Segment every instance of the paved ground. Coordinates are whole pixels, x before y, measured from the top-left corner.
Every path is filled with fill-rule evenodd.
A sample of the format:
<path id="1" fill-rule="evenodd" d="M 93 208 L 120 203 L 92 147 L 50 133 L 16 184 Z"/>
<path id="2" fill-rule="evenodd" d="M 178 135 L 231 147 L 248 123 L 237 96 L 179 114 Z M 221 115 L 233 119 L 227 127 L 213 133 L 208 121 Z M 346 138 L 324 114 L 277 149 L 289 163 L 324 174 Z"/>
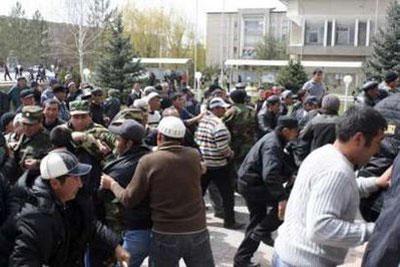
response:
<path id="1" fill-rule="evenodd" d="M 207 219 L 208 229 L 210 233 L 212 250 L 215 262 L 217 267 L 224 267 L 233 266 L 233 258 L 236 251 L 244 236 L 244 230 L 239 231 L 230 230 L 223 228 L 223 220 L 213 216 L 213 210 L 207 198 L 206 197 L 207 211 Z M 272 257 L 273 251 L 271 247 L 261 244 L 253 260 L 253 261 L 261 263 L 261 267 L 266 267 L 271 266 L 270 261 Z M 241 196 L 237 195 L 235 197 L 235 209 L 237 221 L 245 223 L 248 221 L 248 212 L 245 204 Z M 361 260 L 363 253 L 363 247 L 359 247 L 350 251 L 346 260 L 346 263 L 342 266 L 349 267 L 356 267 L 361 266 Z M 182 260 L 179 266 L 185 266 Z"/>

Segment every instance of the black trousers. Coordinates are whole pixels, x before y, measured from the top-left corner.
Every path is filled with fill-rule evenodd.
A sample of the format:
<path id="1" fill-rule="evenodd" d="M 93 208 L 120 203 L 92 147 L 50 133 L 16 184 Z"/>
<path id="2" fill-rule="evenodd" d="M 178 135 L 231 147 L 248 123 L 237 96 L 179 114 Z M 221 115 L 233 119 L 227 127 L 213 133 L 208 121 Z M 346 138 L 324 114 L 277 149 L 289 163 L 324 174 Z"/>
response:
<path id="1" fill-rule="evenodd" d="M 281 222 L 278 217 L 278 203 L 272 203 L 260 202 L 249 200 L 245 197 L 246 202 L 250 215 L 250 219 L 248 224 L 246 228 L 245 237 L 239 247 L 234 259 L 235 263 L 235 266 L 242 266 L 239 264 L 244 264 L 249 262 L 258 248 L 260 241 L 266 243 L 267 240 L 271 238 L 271 233 L 276 230 L 280 226 Z"/>
<path id="2" fill-rule="evenodd" d="M 232 224 L 235 222 L 234 209 L 234 191 L 232 179 L 230 172 L 229 166 L 223 166 L 225 167 L 213 168 L 209 168 L 205 174 L 203 175 L 201 183 L 202 187 L 203 197 L 204 195 L 211 180 L 212 180 L 218 189 L 222 199 L 224 212 L 224 224 Z"/>

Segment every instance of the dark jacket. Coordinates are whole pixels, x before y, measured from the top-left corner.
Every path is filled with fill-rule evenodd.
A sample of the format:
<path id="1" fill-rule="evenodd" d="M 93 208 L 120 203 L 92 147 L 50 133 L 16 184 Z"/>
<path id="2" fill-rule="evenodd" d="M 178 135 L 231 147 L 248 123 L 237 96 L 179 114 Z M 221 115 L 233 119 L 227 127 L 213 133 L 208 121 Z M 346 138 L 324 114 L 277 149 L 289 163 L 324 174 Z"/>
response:
<path id="1" fill-rule="evenodd" d="M 104 104 L 105 115 L 110 118 L 110 122 L 120 110 L 121 106 L 120 100 L 119 99 L 115 97 L 111 97 L 106 100 Z"/>
<path id="2" fill-rule="evenodd" d="M 275 114 L 270 111 L 266 108 L 262 108 L 257 115 L 258 129 L 258 137 L 259 139 L 263 137 L 264 135 L 269 133 L 273 131 L 275 128 L 277 124 L 278 115 Z"/>
<path id="3" fill-rule="evenodd" d="M 291 177 L 294 170 L 294 164 L 289 155 L 285 153 L 284 149 L 287 143 L 280 137 L 276 131 L 274 131 L 266 135 L 255 144 L 247 155 L 238 172 L 238 191 L 246 198 L 255 201 L 274 203 L 279 202 L 288 198 L 288 195 L 283 185 Z"/>
<path id="4" fill-rule="evenodd" d="M 10 211 L 9 209 L 10 193 L 10 183 L 6 179 L 0 171 L 0 226 L 4 223 Z"/>
<path id="5" fill-rule="evenodd" d="M 55 127 L 66 123 L 65 121 L 58 118 L 54 121 L 54 122 L 50 124 L 46 124 L 45 120 L 43 123 L 44 128 L 50 133 L 52 129 L 56 128 Z"/>
<path id="6" fill-rule="evenodd" d="M 5 93 L 0 91 L 0 115 L 1 117 L 4 113 L 9 112 L 10 108 L 10 106 L 8 94 Z"/>
<path id="7" fill-rule="evenodd" d="M 367 267 L 383 266 L 388 267 L 395 267 L 399 266 L 400 260 L 400 196 L 399 192 L 400 188 L 400 156 L 397 156 L 394 163 L 394 167 L 391 182 L 392 182 L 391 186 L 384 194 L 384 204 L 380 215 L 376 223 L 374 231 L 370 239 L 363 258 L 362 266 Z"/>
<path id="8" fill-rule="evenodd" d="M 308 154 L 314 150 L 327 144 L 332 144 L 336 139 L 336 126 L 338 118 L 338 115 L 320 114 L 316 116 L 307 124 L 306 124 L 305 128 L 301 131 L 299 139 L 299 145 L 301 148 L 301 153 L 298 154 L 302 161 Z"/>
<path id="9" fill-rule="evenodd" d="M 362 177 L 377 176 L 381 175 L 393 162 L 400 151 L 400 94 L 395 94 L 386 98 L 377 104 L 374 108 L 380 112 L 387 121 L 388 125 L 388 129 L 385 133 L 385 137 L 381 143 L 381 148 L 377 155 L 373 156 L 365 167 L 360 170 L 360 174 Z M 379 215 L 380 210 L 382 206 L 383 200 L 381 194 L 381 190 L 372 194 L 367 198 L 361 200 L 360 207 L 361 213 L 366 221 L 375 221 Z"/>
<path id="10" fill-rule="evenodd" d="M 104 115 L 104 108 L 103 104 L 98 105 L 98 104 L 91 103 L 90 108 L 90 112 L 93 122 L 105 126 Z"/>
<path id="11" fill-rule="evenodd" d="M 365 106 L 374 107 L 376 103 L 376 101 L 368 96 L 364 91 L 361 95 L 356 98 L 356 100 L 357 104 Z"/>
<path id="12" fill-rule="evenodd" d="M 115 247 L 121 242 L 118 237 L 96 219 L 92 202 L 86 195 L 79 193 L 76 198 L 65 205 L 56 200 L 49 186 L 38 177 L 31 189 L 26 181 L 19 180 L 17 185 L 12 188 L 10 195 L 10 211 L 7 220 L 2 226 L 0 230 L 0 266 L 7 266 L 7 262 L 10 254 L 13 252 L 14 260 L 20 262 L 26 261 L 18 258 L 26 256 L 16 253 L 15 241 L 19 238 L 31 242 L 38 240 L 38 245 L 42 241 L 47 243 L 43 246 L 46 253 L 51 252 L 51 260 L 57 263 L 46 263 L 51 266 L 84 266 L 83 261 L 85 251 L 88 243 L 96 242 L 100 242 L 106 251 L 114 252 Z M 27 236 L 21 235 L 19 227 L 21 225 L 23 231 L 29 226 L 29 230 L 34 230 L 38 229 L 38 236 Z M 35 247 L 28 243 L 29 248 L 21 247 L 22 253 L 27 249 L 35 250 Z M 55 252 L 60 258 L 52 258 Z M 32 257 L 32 250 L 27 255 Z M 49 248 L 56 249 L 55 251 L 49 250 Z M 29 264 L 25 266 L 38 266 Z M 36 227 L 36 222 L 41 224 Z M 58 251 L 57 245 L 61 251 Z M 33 231 L 32 234 L 37 233 Z"/>
<path id="13" fill-rule="evenodd" d="M 126 187 L 132 179 L 136 169 L 136 167 L 141 157 L 150 152 L 150 149 L 144 146 L 141 146 L 133 148 L 121 156 L 114 160 L 109 162 L 104 166 L 103 171 L 115 179 L 122 187 Z M 149 199 L 145 198 L 141 203 L 133 208 L 124 207 L 120 204 L 113 208 L 117 208 L 121 211 L 122 217 L 122 222 L 123 230 L 151 229 L 151 217 L 149 203 Z M 101 191 L 108 205 L 115 199 L 113 195 L 110 191 L 105 192 Z M 107 214 L 106 219 L 111 215 Z M 116 218 L 110 218 L 112 220 Z"/>

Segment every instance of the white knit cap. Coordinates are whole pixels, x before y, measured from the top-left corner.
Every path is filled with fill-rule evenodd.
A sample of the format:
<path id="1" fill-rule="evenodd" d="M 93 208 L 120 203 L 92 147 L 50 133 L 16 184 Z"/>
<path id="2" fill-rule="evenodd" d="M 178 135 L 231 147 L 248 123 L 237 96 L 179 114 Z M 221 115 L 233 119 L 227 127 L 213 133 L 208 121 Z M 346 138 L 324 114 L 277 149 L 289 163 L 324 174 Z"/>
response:
<path id="1" fill-rule="evenodd" d="M 156 92 L 151 92 L 146 98 L 147 103 L 151 102 L 149 101 L 156 97 L 160 98 L 160 95 Z"/>
<path id="2" fill-rule="evenodd" d="M 160 122 L 157 129 L 160 133 L 168 137 L 173 138 L 181 139 L 185 136 L 186 128 L 182 120 L 176 117 L 170 116 L 166 117 L 164 117 Z"/>

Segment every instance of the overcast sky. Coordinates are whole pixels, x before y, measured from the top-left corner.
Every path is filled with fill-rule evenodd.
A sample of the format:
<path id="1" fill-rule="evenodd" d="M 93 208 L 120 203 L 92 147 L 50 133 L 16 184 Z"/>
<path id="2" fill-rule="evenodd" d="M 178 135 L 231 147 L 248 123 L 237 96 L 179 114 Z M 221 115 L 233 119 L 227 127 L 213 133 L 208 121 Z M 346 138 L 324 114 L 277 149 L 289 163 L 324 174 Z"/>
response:
<path id="1" fill-rule="evenodd" d="M 198 0 L 198 12 L 199 32 L 203 34 L 206 24 L 206 12 L 213 12 L 222 11 L 223 7 L 223 2 L 225 2 L 224 11 L 235 11 L 239 8 L 264 8 L 275 7 L 280 10 L 285 10 L 285 6 L 277 0 Z M 163 6 L 166 9 L 172 9 L 176 10 L 194 22 L 195 22 L 195 12 L 196 0 L 111 0 L 112 4 L 116 6 L 122 6 L 126 1 L 130 1 L 136 4 L 139 8 Z M 66 0 L 19 0 L 26 12 L 28 16 L 32 16 L 35 10 L 39 10 L 45 18 L 46 20 L 55 21 L 66 21 L 62 11 L 64 4 Z M 17 1 L 15 0 L 1 0 L 0 11 L 0 15 L 8 15 Z"/>

